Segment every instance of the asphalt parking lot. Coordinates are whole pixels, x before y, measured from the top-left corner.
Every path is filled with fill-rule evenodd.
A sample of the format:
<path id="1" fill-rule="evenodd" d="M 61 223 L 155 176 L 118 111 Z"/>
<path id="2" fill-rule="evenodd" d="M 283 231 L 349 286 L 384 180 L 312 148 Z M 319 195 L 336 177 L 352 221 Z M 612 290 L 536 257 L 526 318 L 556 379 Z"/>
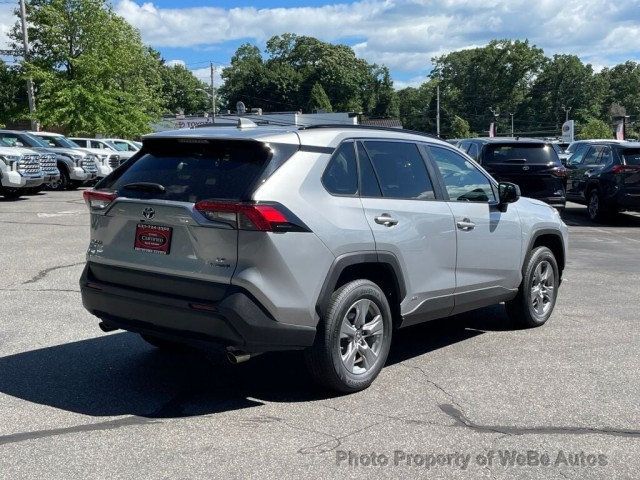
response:
<path id="1" fill-rule="evenodd" d="M 501 307 L 494 307 L 397 333 L 388 364 L 370 389 L 350 396 L 329 397 L 309 381 L 299 353 L 267 354 L 236 367 L 215 365 L 197 354 L 161 354 L 131 333 L 102 334 L 95 319 L 82 308 L 78 285 L 88 239 L 89 218 L 79 191 L 41 194 L 12 202 L 0 201 L 0 478 L 146 478 L 328 478 L 332 477 L 511 478 L 637 478 L 640 467 L 640 215 L 623 214 L 609 225 L 590 224 L 583 206 L 570 205 L 564 216 L 570 227 L 570 256 L 556 310 L 546 327 L 532 330 L 511 330 Z"/>

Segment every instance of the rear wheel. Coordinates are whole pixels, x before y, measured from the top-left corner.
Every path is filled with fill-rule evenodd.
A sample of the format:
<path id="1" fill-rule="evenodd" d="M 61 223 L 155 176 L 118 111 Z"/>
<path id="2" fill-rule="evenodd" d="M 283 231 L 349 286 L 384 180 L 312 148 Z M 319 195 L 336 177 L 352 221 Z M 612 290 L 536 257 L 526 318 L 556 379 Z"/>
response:
<path id="1" fill-rule="evenodd" d="M 333 390 L 348 393 L 365 389 L 373 382 L 386 362 L 391 342 L 392 330 L 392 319 L 391 312 L 386 296 L 376 284 L 368 280 L 355 280 L 341 287 L 333 293 L 326 313 L 319 323 L 314 345 L 305 352 L 306 362 L 310 373 L 318 383 Z"/>
<path id="2" fill-rule="evenodd" d="M 49 184 L 49 188 L 53 190 L 63 191 L 68 189 L 70 184 L 70 178 L 68 173 L 65 168 L 60 168 L 60 177 L 58 180 L 54 181 Z"/>
<path id="3" fill-rule="evenodd" d="M 527 327 L 535 327 L 543 325 L 551 315 L 555 306 L 559 284 L 559 271 L 556 260 L 551 250 L 546 247 L 537 247 L 530 252 L 525 263 L 522 281 L 517 296 L 505 304 L 508 316 L 516 324 Z"/>
<path id="4" fill-rule="evenodd" d="M 599 222 L 603 221 L 610 217 L 612 212 L 606 209 L 605 204 L 604 206 L 599 190 L 595 189 L 590 192 L 588 205 L 587 206 L 589 217 L 592 221 Z"/>

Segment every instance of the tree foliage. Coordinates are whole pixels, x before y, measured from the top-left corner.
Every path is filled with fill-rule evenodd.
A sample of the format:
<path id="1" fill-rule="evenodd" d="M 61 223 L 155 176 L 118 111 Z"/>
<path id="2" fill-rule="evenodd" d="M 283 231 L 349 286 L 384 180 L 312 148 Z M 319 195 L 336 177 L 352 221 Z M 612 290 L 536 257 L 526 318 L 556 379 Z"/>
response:
<path id="1" fill-rule="evenodd" d="M 580 139 L 602 139 L 613 138 L 613 129 L 608 123 L 596 118 L 588 118 L 580 129 L 577 138 Z"/>
<path id="2" fill-rule="evenodd" d="M 27 113 L 26 107 L 27 103 L 26 96 L 25 82 L 21 75 L 20 70 L 16 67 L 10 67 L 4 62 L 0 60 L 0 124 L 4 125 L 8 121 L 24 117 Z"/>
<path id="3" fill-rule="evenodd" d="M 265 57 L 255 45 L 244 44 L 235 53 L 231 60 L 231 65 L 223 71 L 224 86 L 220 90 L 231 110 L 239 100 L 251 107 L 260 107 L 267 111 L 309 109 L 311 95 L 315 85 L 321 86 L 329 100 L 333 110 L 362 112 L 371 115 L 398 113 L 392 82 L 387 69 L 358 58 L 350 47 L 323 42 L 315 38 L 287 33 L 267 40 Z"/>
<path id="4" fill-rule="evenodd" d="M 137 31 L 113 12 L 108 2 L 101 0 L 31 0 L 27 5 L 31 50 L 24 70 L 34 78 L 37 90 L 37 119 L 44 125 L 54 125 L 74 134 L 104 134 L 124 136 L 136 136 L 149 130 L 151 121 L 160 115 L 161 107 L 159 57 L 143 44 Z M 14 48 L 19 49 L 19 26 L 17 23 L 12 33 Z"/>
<path id="5" fill-rule="evenodd" d="M 309 102 L 306 109 L 310 112 L 318 111 L 331 112 L 332 108 L 330 100 L 320 83 L 315 83 L 311 90 Z"/>
<path id="6" fill-rule="evenodd" d="M 206 92 L 210 90 L 209 86 L 194 76 L 191 71 L 180 65 L 171 66 L 163 64 L 160 70 L 161 86 L 164 113 L 175 113 L 194 114 L 206 111 L 211 109 L 211 101 Z"/>

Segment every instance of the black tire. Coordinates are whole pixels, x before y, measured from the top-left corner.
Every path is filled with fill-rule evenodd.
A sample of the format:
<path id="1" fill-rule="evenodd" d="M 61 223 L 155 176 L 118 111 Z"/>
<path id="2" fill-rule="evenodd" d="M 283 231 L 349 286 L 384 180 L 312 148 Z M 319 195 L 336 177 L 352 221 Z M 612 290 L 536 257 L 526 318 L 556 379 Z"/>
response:
<path id="1" fill-rule="evenodd" d="M 560 277 L 557 262 L 553 253 L 549 248 L 541 246 L 534 249 L 530 252 L 525 261 L 523 271 L 523 278 L 517 296 L 513 299 L 505 303 L 507 313 L 511 321 L 516 325 L 529 328 L 541 326 L 546 323 L 553 311 L 557 297 Z M 533 298 L 533 289 L 541 283 L 536 276 L 538 265 L 541 265 L 541 272 L 550 267 L 554 278 L 546 283 L 552 284 L 553 289 L 550 293 L 548 286 L 537 290 L 541 296 Z M 549 302 L 546 308 L 545 297 Z M 537 308 L 542 301 L 542 308 Z"/>
<path id="2" fill-rule="evenodd" d="M 305 351 L 305 358 L 308 369 L 315 381 L 326 388 L 345 393 L 360 391 L 368 387 L 375 379 L 386 362 L 392 338 L 392 315 L 388 300 L 378 285 L 368 280 L 361 279 L 350 282 L 336 290 L 331 297 L 326 313 L 319 322 L 313 346 Z M 382 322 L 381 333 L 367 334 L 366 330 L 355 328 L 353 337 L 348 338 L 341 335 L 342 324 L 348 314 L 363 320 L 370 326 L 376 323 L 373 319 L 379 314 Z M 342 348 L 356 348 L 353 358 L 361 357 L 353 363 L 360 363 L 363 367 L 352 364 L 351 371 L 348 370 L 342 358 Z M 363 317 L 358 315 L 355 303 L 363 300 L 360 305 L 367 305 Z M 377 352 L 375 360 L 368 366 L 366 357 L 361 352 L 370 354 Z M 361 369 L 366 371 L 354 373 L 353 369 Z"/>
<path id="3" fill-rule="evenodd" d="M 172 352 L 183 352 L 188 350 L 187 345 L 151 335 L 145 334 L 140 334 L 141 338 L 151 345 L 163 351 Z"/>
<path id="4" fill-rule="evenodd" d="M 612 216 L 612 212 L 605 207 L 602 200 L 600 193 L 596 188 L 590 191 L 588 198 L 587 210 L 590 220 L 596 222 L 602 222 L 608 220 Z"/>
<path id="5" fill-rule="evenodd" d="M 25 194 L 24 189 L 20 189 L 10 188 L 8 189 L 4 189 L 0 190 L 0 195 L 4 197 L 7 200 L 15 200 L 19 198 Z"/>
<path id="6" fill-rule="evenodd" d="M 56 191 L 63 191 L 68 189 L 71 183 L 69 175 L 66 168 L 60 168 L 60 177 L 58 181 L 53 182 L 49 183 L 49 189 Z"/>

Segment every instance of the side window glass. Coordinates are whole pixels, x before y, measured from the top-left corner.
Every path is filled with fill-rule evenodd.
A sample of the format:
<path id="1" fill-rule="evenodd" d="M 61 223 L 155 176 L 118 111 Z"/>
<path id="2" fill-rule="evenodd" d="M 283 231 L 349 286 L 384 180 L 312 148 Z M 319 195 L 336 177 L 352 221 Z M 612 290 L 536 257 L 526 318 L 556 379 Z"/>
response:
<path id="1" fill-rule="evenodd" d="M 379 183 L 369 157 L 364 147 L 361 142 L 358 142 L 357 147 L 360 170 L 361 183 L 360 184 L 361 196 L 366 197 L 381 197 L 382 194 Z"/>
<path id="2" fill-rule="evenodd" d="M 422 156 L 416 144 L 405 142 L 365 141 L 364 145 L 379 180 L 383 197 L 406 199 L 435 199 L 435 193 Z"/>
<path id="3" fill-rule="evenodd" d="M 599 157 L 601 147 L 591 147 L 587 153 L 584 157 L 582 161 L 583 166 L 584 165 L 596 165 L 598 162 L 598 155 Z"/>
<path id="4" fill-rule="evenodd" d="M 469 148 L 467 152 L 470 157 L 477 161 L 478 157 L 478 148 L 477 144 L 473 143 L 471 143 Z"/>
<path id="5" fill-rule="evenodd" d="M 599 158 L 599 162 L 598 163 L 602 165 L 607 165 L 611 163 L 612 161 L 612 152 L 610 147 L 606 146 L 602 146 L 601 149 L 601 154 Z"/>
<path id="6" fill-rule="evenodd" d="M 495 196 L 490 181 L 477 167 L 460 155 L 447 149 L 431 146 L 430 151 L 443 178 L 444 184 L 451 201 L 487 202 L 495 201 Z"/>
<path id="7" fill-rule="evenodd" d="M 583 163 L 583 160 L 588 149 L 588 146 L 583 145 L 579 145 L 576 149 L 571 157 L 569 158 L 568 163 L 571 165 L 579 165 Z"/>
<path id="8" fill-rule="evenodd" d="M 322 182 L 325 187 L 330 193 L 338 195 L 356 195 L 358 188 L 358 178 L 355 151 L 353 142 L 348 142 L 342 144 L 332 157 L 322 177 Z"/>

